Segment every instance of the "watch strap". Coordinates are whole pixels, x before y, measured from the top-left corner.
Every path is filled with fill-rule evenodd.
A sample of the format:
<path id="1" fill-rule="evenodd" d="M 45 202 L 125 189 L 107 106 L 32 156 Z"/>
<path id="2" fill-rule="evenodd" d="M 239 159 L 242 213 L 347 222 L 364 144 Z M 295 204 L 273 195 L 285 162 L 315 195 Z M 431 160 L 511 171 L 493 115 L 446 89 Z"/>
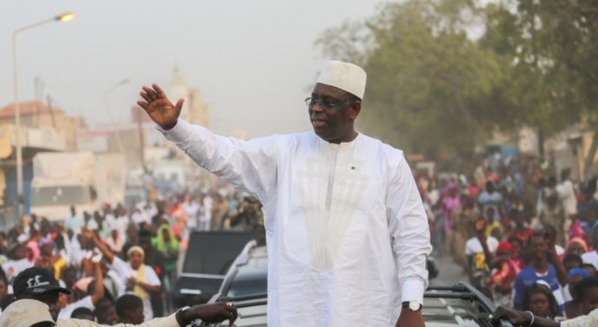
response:
<path id="1" fill-rule="evenodd" d="M 190 323 L 186 321 L 184 317 L 185 312 L 191 308 L 188 306 L 178 309 L 175 315 L 176 320 L 180 327 L 184 327 L 188 325 Z"/>

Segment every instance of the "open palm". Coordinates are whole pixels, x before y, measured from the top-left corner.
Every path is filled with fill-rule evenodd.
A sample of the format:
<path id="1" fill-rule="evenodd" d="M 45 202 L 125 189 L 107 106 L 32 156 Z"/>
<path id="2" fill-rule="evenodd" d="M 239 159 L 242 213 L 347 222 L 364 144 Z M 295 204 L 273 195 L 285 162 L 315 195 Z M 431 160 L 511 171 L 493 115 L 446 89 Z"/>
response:
<path id="1" fill-rule="evenodd" d="M 162 128 L 167 130 L 173 128 L 176 124 L 181 111 L 184 100 L 180 98 L 175 105 L 172 104 L 163 91 L 157 84 L 152 84 L 152 88 L 143 86 L 140 94 L 144 101 L 138 101 L 137 104 L 142 107 L 153 121 Z"/>

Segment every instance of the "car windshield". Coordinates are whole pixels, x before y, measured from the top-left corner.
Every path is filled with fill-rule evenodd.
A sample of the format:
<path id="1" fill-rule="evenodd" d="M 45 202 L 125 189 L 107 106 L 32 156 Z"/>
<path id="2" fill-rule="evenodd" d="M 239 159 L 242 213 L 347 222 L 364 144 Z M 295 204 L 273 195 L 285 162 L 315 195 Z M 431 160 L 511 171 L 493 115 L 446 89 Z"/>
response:
<path id="1" fill-rule="evenodd" d="M 255 294 L 263 294 L 267 292 L 267 279 L 258 279 L 256 280 L 249 280 L 233 281 L 229 290 L 226 295 L 227 297 L 232 298 L 245 296 Z"/>

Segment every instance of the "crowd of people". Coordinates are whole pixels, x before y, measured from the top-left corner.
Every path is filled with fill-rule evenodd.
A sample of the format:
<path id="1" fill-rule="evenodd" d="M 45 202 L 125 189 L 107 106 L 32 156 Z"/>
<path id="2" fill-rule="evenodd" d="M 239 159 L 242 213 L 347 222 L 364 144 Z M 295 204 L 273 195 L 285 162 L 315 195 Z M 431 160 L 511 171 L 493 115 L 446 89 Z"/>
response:
<path id="1" fill-rule="evenodd" d="M 598 296 L 588 290 L 598 288 L 598 205 L 595 178 L 583 184 L 572 183 L 569 168 L 561 171 L 559 182 L 548 170 L 536 169 L 524 174 L 507 169 L 492 169 L 481 165 L 469 179 L 463 175 L 444 174 L 435 179 L 424 176 L 415 176 L 427 211 L 436 254 L 451 254 L 456 262 L 463 266 L 471 283 L 483 291 L 502 307 L 526 311 L 557 322 L 587 314 L 593 307 L 587 301 L 598 301 Z M 96 212 L 78 214 L 74 206 L 62 222 L 54 222 L 32 215 L 6 233 L 0 233 L 0 297 L 3 309 L 15 298 L 13 282 L 16 276 L 32 266 L 47 268 L 64 289 L 70 290 L 71 294 L 61 293 L 57 306 L 52 308 L 58 319 L 81 318 L 108 324 L 138 322 L 168 315 L 176 310 L 171 291 L 176 280 L 179 254 L 184 250 L 190 230 L 254 230 L 263 227 L 260 205 L 253 197 L 243 197 L 223 185 L 216 185 L 211 192 L 190 192 L 157 201 L 144 201 L 131 208 L 104 206 Z"/>
<path id="2" fill-rule="evenodd" d="M 75 206 L 61 221 L 50 221 L 34 214 L 24 217 L 23 223 L 16 225 L 7 232 L 0 232 L 0 299 L 2 311 L 14 300 L 16 293 L 15 278 L 33 267 L 47 269 L 63 289 L 71 291 L 60 293 L 57 306 L 49 306 L 59 320 L 73 318 L 88 319 L 103 324 L 113 325 L 117 323 L 138 323 L 171 314 L 178 308 L 172 295 L 179 267 L 179 259 L 184 251 L 191 232 L 218 230 L 251 231 L 261 230 L 263 225 L 259 203 L 253 198 L 236 192 L 222 183 L 216 182 L 207 188 L 190 190 L 181 194 L 173 194 L 154 201 L 148 199 L 128 209 L 118 205 L 112 207 L 107 203 L 96 211 L 79 213 Z"/>
<path id="3" fill-rule="evenodd" d="M 581 183 L 575 183 L 571 176 L 571 169 L 565 168 L 558 172 L 544 164 L 524 165 L 512 162 L 507 166 L 498 161 L 494 166 L 485 161 L 470 174 L 444 174 L 434 180 L 425 176 L 417 176 L 420 193 L 427 209 L 436 254 L 451 254 L 456 262 L 462 266 L 470 282 L 502 307 L 532 312 L 535 316 L 549 319 L 557 322 L 588 314 L 587 300 L 598 304 L 598 293 L 588 295 L 588 288 L 597 287 L 598 247 L 598 194 L 596 190 L 597 178 Z"/>
<path id="4" fill-rule="evenodd" d="M 532 326 L 563 322 L 567 326 L 579 326 L 580 318 L 596 319 L 598 314 L 588 315 L 598 304 L 598 199 L 595 179 L 576 185 L 568 168 L 557 173 L 546 164 L 532 165 L 516 161 L 488 160 L 468 174 L 413 175 L 402 152 L 357 132 L 353 127 L 360 110 L 366 82 L 366 71 L 353 64 L 330 60 L 320 74 L 306 103 L 315 132 L 275 136 L 246 141 L 217 136 L 204 128 L 179 119 L 184 100 L 172 103 L 158 85 L 143 86 L 139 103 L 165 136 L 202 167 L 252 196 L 239 196 L 224 185 L 141 203 L 131 208 L 110 205 L 79 215 L 74 207 L 63 221 L 53 223 L 32 214 L 0 238 L 0 295 L 2 311 L 0 321 L 27 316 L 21 312 L 28 306 L 52 313 L 59 322 L 78 317 L 104 324 L 138 323 L 175 312 L 171 291 L 176 279 L 179 254 L 184 250 L 191 230 L 267 230 L 269 257 L 269 283 L 268 321 L 270 325 L 343 326 L 368 321 L 369 325 L 424 326 L 422 311 L 423 293 L 428 283 L 425 259 L 432 250 L 431 239 L 436 254 L 449 254 L 464 268 L 470 282 L 501 306 L 495 315 Z M 217 321 L 236 319 L 236 308 L 230 304 L 180 310 L 155 325 L 183 325 L 195 317 Z M 264 221 L 260 202 L 268 218 Z"/>

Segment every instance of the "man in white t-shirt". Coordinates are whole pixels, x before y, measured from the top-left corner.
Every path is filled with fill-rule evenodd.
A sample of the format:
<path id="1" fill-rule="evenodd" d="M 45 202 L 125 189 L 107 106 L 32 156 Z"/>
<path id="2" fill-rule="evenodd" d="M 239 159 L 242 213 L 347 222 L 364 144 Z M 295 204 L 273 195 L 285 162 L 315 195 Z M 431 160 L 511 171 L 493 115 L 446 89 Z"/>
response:
<path id="1" fill-rule="evenodd" d="M 203 214 L 200 216 L 199 221 L 199 225 L 200 223 L 199 229 L 202 231 L 210 231 L 211 227 L 212 214 L 213 206 L 213 200 L 209 193 L 204 196 L 203 201 Z"/>
<path id="2" fill-rule="evenodd" d="M 87 277 L 78 281 L 74 286 L 74 294 L 70 295 L 75 297 L 74 301 L 67 304 L 63 304 L 63 298 L 59 298 L 59 305 L 61 305 L 61 309 L 58 315 L 58 319 L 69 319 L 76 308 L 83 307 L 91 310 L 95 310 L 95 305 L 103 298 L 105 293 L 104 282 L 100 264 L 101 256 L 97 256 L 92 259 L 96 278 Z M 91 295 L 89 289 L 93 285 L 94 289 Z M 67 297 L 67 294 L 61 294 L 60 297 Z M 81 296 L 80 293 L 86 294 Z"/>
<path id="3" fill-rule="evenodd" d="M 102 213 L 104 217 L 104 223 L 109 230 L 113 229 L 116 223 L 116 219 L 110 204 L 106 203 L 105 202 L 102 209 Z"/>
<path id="4" fill-rule="evenodd" d="M 184 211 L 187 217 L 187 230 L 190 231 L 194 230 L 198 228 L 198 222 L 200 214 L 200 206 L 197 202 L 193 200 L 191 196 L 186 196 L 184 206 Z"/>
<path id="5" fill-rule="evenodd" d="M 495 221 L 500 221 L 500 216 L 501 208 L 503 199 L 501 193 L 496 190 L 493 181 L 487 181 L 485 185 L 484 191 L 479 195 L 477 200 L 483 214 L 487 222 L 491 219 Z M 491 218 L 488 214 L 489 209 L 493 209 Z"/>
<path id="6" fill-rule="evenodd" d="M 15 244 L 9 251 L 9 260 L 1 265 L 6 275 L 8 281 L 10 282 L 20 273 L 26 269 L 34 265 L 26 258 L 26 250 L 25 245 L 21 244 Z"/>
<path id="7" fill-rule="evenodd" d="M 558 195 L 558 197 L 561 203 L 565 213 L 565 220 L 562 226 L 554 226 L 558 228 L 563 228 L 565 235 L 568 235 L 569 230 L 573 219 L 577 216 L 577 200 L 575 192 L 574 186 L 571 180 L 571 168 L 566 168 L 561 171 L 561 182 L 556 188 Z"/>
<path id="8" fill-rule="evenodd" d="M 147 215 L 145 211 L 144 212 L 143 207 L 136 207 L 131 215 L 131 220 L 134 225 L 138 228 L 140 228 L 140 225 L 143 223 L 151 224 L 151 217 Z"/>
<path id="9" fill-rule="evenodd" d="M 85 221 L 83 217 L 76 214 L 76 210 L 74 206 L 70 206 L 70 216 L 65 219 L 65 228 L 68 230 L 72 230 L 74 234 L 78 234 L 85 225 Z"/>

